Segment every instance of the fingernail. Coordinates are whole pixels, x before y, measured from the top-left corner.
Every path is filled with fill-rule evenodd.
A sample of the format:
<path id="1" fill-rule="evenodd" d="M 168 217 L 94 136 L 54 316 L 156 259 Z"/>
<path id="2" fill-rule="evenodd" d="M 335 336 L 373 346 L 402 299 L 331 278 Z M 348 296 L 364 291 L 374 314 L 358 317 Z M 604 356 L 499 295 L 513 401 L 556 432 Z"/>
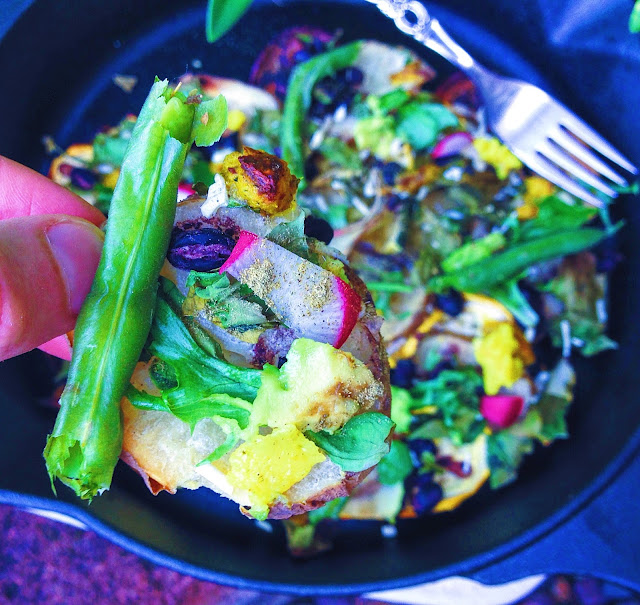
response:
<path id="1" fill-rule="evenodd" d="M 100 258 L 104 239 L 102 232 L 92 224 L 80 219 L 75 219 L 54 224 L 48 229 L 46 234 L 54 257 L 60 269 L 66 283 L 70 306 L 73 313 L 78 313 L 84 300 L 89 292 Z"/>

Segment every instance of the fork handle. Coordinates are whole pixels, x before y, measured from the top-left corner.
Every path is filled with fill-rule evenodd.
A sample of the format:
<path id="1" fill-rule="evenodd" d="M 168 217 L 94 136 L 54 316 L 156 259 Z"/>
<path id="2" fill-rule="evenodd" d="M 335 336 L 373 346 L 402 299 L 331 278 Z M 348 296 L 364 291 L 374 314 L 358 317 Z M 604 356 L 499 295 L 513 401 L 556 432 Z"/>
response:
<path id="1" fill-rule="evenodd" d="M 392 19 L 400 31 L 412 37 L 417 41 L 429 48 L 456 66 L 477 84 L 482 84 L 492 73 L 479 63 L 465 50 L 449 36 L 437 19 L 431 17 L 422 3 L 417 0 L 366 0 L 376 5 L 383 14 Z"/>

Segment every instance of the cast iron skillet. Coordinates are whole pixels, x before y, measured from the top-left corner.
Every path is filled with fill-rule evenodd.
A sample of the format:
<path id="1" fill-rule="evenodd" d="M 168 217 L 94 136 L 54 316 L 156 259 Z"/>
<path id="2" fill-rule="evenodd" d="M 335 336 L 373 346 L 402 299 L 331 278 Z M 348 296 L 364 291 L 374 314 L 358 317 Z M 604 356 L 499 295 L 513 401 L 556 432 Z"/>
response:
<path id="1" fill-rule="evenodd" d="M 72 515 L 115 542 L 151 560 L 204 579 L 246 587 L 312 594 L 358 592 L 411 584 L 460 573 L 497 581 L 538 571 L 571 571 L 576 542 L 569 547 L 562 531 L 577 519 L 587 520 L 590 527 L 603 522 L 598 534 L 603 544 L 618 539 L 616 521 L 585 517 L 593 505 L 574 516 L 634 458 L 640 440 L 639 371 L 640 336 L 635 310 L 640 308 L 639 276 L 638 199 L 628 197 L 616 205 L 615 214 L 626 217 L 627 226 L 619 238 L 626 259 L 613 276 L 611 287 L 611 332 L 621 347 L 590 362 L 576 360 L 579 373 L 576 401 L 569 416 L 571 439 L 536 453 L 525 464 L 517 483 L 497 492 L 483 491 L 454 513 L 399 524 L 398 539 L 382 540 L 377 523 L 354 523 L 342 529 L 331 554 L 303 563 L 288 558 L 280 526 L 267 534 L 237 512 L 236 506 L 201 491 L 153 497 L 127 467 L 117 469 L 112 489 L 88 506 L 74 499 L 64 486 L 54 499 L 40 454 L 53 423 L 53 414 L 37 402 L 51 388 L 51 361 L 37 352 L 0 364 L 0 502 L 62 512 Z M 346 39 L 369 36 L 389 42 L 408 44 L 446 74 L 447 65 L 408 40 L 365 2 L 258 2 L 238 27 L 212 48 L 204 43 L 204 2 L 71 0 L 32 3 L 0 41 L 0 75 L 4 86 L 0 101 L 0 152 L 43 171 L 48 165 L 40 140 L 48 133 L 61 145 L 90 139 L 97 128 L 117 122 L 125 113 L 138 109 L 154 76 L 174 77 L 184 72 L 195 58 L 202 61 L 204 71 L 245 80 L 256 54 L 280 29 L 295 24 L 316 24 L 332 30 L 341 26 Z M 616 90 L 607 87 L 608 70 L 601 69 L 597 80 L 588 67 L 603 61 L 597 46 L 590 51 L 551 47 L 542 22 L 530 21 L 518 30 L 522 15 L 500 2 L 481 3 L 476 15 L 461 17 L 451 7 L 470 9 L 463 0 L 429 7 L 458 40 L 490 66 L 543 85 L 561 97 L 639 164 L 640 140 L 628 126 L 639 100 L 632 69 L 639 54 L 615 60 Z M 128 96 L 110 82 L 115 73 L 137 75 L 141 84 Z M 598 567 L 597 542 L 589 542 L 581 571 L 611 573 Z M 530 562 L 539 544 L 547 544 L 547 553 L 566 553 L 553 570 L 547 561 Z M 617 551 L 607 559 L 625 558 L 612 572 L 631 582 L 635 563 Z M 640 528 L 635 516 L 625 529 L 627 547 Z M 618 484 L 619 493 L 640 492 L 636 484 Z M 501 41 L 496 33 L 518 45 L 521 55 Z M 555 2 L 539 2 L 546 12 Z M 626 520 L 624 505 L 617 518 Z"/>

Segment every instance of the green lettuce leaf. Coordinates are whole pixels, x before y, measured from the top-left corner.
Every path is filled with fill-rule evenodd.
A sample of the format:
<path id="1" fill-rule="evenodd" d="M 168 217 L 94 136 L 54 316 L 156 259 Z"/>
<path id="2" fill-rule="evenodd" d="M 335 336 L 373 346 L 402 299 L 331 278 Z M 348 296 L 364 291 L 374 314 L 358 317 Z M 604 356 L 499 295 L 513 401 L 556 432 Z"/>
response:
<path id="1" fill-rule="evenodd" d="M 162 298 L 158 298 L 151 334 L 151 343 L 146 347 L 149 353 L 171 368 L 171 377 L 176 376 L 162 391 L 161 396 L 149 395 L 130 386 L 127 395 L 132 404 L 139 408 L 169 412 L 189 424 L 192 430 L 201 419 L 218 416 L 236 421 L 241 428 L 247 427 L 252 405 L 261 382 L 261 371 L 253 369 L 236 367 L 221 359 L 208 355 L 198 346 L 185 326 L 168 304 Z M 169 370 L 163 369 L 162 378 L 166 379 Z M 156 385 L 160 387 L 161 381 L 157 381 L 156 372 Z"/>
<path id="2" fill-rule="evenodd" d="M 332 434 L 323 431 L 319 432 L 307 431 L 305 435 L 328 454 L 329 458 L 341 467 L 344 471 L 357 472 L 367 469 L 375 465 L 389 452 L 390 447 L 386 440 L 393 427 L 393 421 L 383 414 L 376 412 L 366 412 L 352 418 L 339 430 Z"/>
<path id="3" fill-rule="evenodd" d="M 448 127 L 454 127 L 458 125 L 458 118 L 450 110 L 438 103 L 426 103 L 412 102 L 405 105 L 398 110 L 397 134 L 411 145 L 415 150 L 423 150 L 435 143 L 438 135 L 442 130 Z"/>

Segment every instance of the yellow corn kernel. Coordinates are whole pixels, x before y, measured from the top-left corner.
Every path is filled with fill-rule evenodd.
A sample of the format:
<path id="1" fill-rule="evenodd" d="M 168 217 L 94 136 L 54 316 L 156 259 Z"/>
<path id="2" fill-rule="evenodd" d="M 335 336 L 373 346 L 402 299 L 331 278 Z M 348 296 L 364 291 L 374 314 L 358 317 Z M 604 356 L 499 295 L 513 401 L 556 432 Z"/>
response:
<path id="1" fill-rule="evenodd" d="M 516 170 L 521 168 L 522 164 L 518 158 L 504 145 L 495 137 L 488 138 L 480 137 L 473 140 L 473 145 L 480 158 L 492 166 L 493 166 L 499 179 L 504 180 L 508 175 L 511 170 Z"/>
<path id="2" fill-rule="evenodd" d="M 228 121 L 227 128 L 234 132 L 239 130 L 243 125 L 246 121 L 246 116 L 241 110 L 237 109 L 233 109 L 228 112 Z"/>
<path id="3" fill-rule="evenodd" d="M 474 339 L 473 347 L 476 358 L 482 368 L 485 393 L 495 395 L 501 387 L 510 387 L 522 376 L 524 369 L 524 364 L 519 354 L 520 345 L 516 337 L 513 326 L 509 323 L 500 323 L 488 331 L 484 336 Z"/>
<path id="4" fill-rule="evenodd" d="M 108 174 L 103 178 L 102 184 L 106 187 L 113 189 L 115 189 L 116 184 L 120 174 L 120 169 L 116 169 Z"/>

